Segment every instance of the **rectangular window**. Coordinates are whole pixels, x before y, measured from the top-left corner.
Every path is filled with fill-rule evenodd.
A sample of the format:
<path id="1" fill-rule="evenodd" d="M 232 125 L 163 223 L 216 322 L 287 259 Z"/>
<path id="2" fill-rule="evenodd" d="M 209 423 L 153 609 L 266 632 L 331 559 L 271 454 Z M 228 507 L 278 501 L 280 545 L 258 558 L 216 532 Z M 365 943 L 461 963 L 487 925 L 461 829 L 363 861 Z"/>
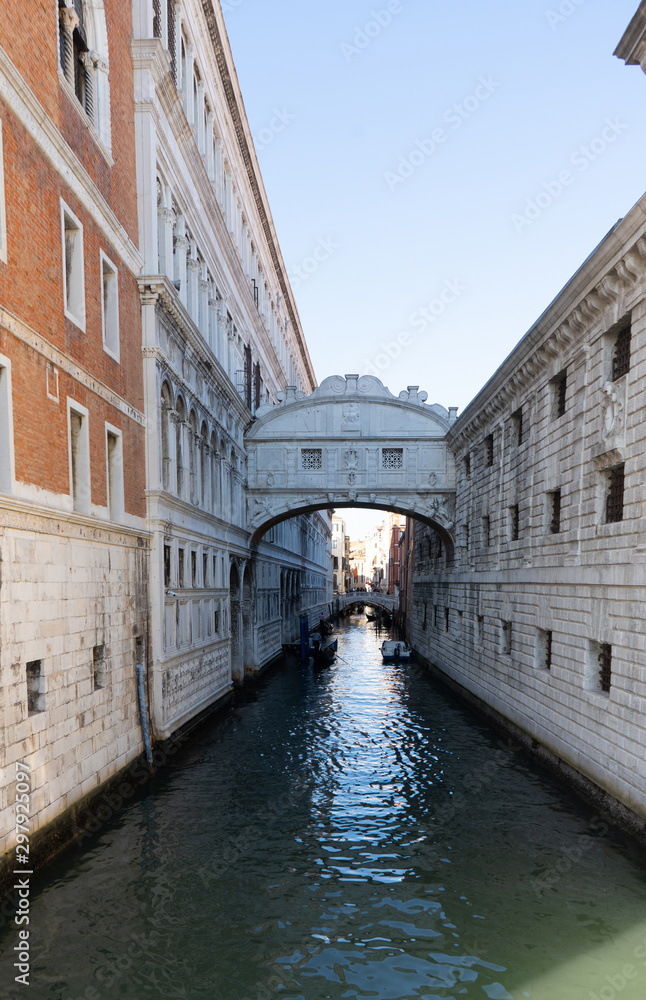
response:
<path id="1" fill-rule="evenodd" d="M 470 453 L 466 453 L 464 460 L 464 467 L 465 475 L 468 479 L 471 475 L 471 457 Z"/>
<path id="2" fill-rule="evenodd" d="M 551 670 L 552 660 L 552 639 L 553 633 L 549 630 L 537 629 L 535 646 L 534 665 L 536 669 Z"/>
<path id="3" fill-rule="evenodd" d="M 106 448 L 108 506 L 110 519 L 114 521 L 122 520 L 124 513 L 124 481 L 122 435 L 118 429 L 106 425 Z"/>
<path id="4" fill-rule="evenodd" d="M 90 483 L 90 461 L 88 413 L 87 409 L 74 401 L 68 399 L 69 442 L 70 491 L 73 509 L 81 513 L 89 513 L 91 500 Z"/>
<path id="5" fill-rule="evenodd" d="M 196 588 L 197 584 L 197 554 L 195 551 L 191 551 L 191 586 Z"/>
<path id="6" fill-rule="evenodd" d="M 106 686 L 107 674 L 106 658 L 105 649 L 105 644 L 93 646 L 93 668 L 94 690 L 102 689 Z"/>
<path id="7" fill-rule="evenodd" d="M 608 694 L 612 684 L 612 648 L 611 644 L 589 640 L 588 645 L 584 677 L 584 685 L 586 689 Z"/>
<path id="8" fill-rule="evenodd" d="M 439 626 L 439 617 L 438 610 L 439 610 L 437 605 L 434 605 L 434 627 L 437 629 Z"/>
<path id="9" fill-rule="evenodd" d="M 490 547 L 491 541 L 491 529 L 490 516 L 483 516 L 482 522 L 483 536 L 483 543 L 486 548 Z"/>
<path id="10" fill-rule="evenodd" d="M 484 615 L 477 615 L 475 623 L 475 641 L 477 646 L 480 647 L 483 645 L 484 635 Z"/>
<path id="11" fill-rule="evenodd" d="M 519 446 L 523 444 L 523 415 L 522 408 L 518 408 L 512 416 L 513 431 L 516 445 Z"/>
<path id="12" fill-rule="evenodd" d="M 631 355 L 631 325 L 629 323 L 618 332 L 613 351 L 612 366 L 612 381 L 616 381 L 630 371 Z"/>
<path id="13" fill-rule="evenodd" d="M 551 419 L 554 420 L 558 419 L 564 415 L 566 411 L 567 385 L 567 370 L 563 370 L 550 382 L 551 408 Z"/>
<path id="14" fill-rule="evenodd" d="M 101 250 L 100 258 L 101 265 L 102 313 L 103 342 L 104 350 L 119 362 L 120 355 L 119 314 L 118 278 L 117 269 Z"/>
<path id="15" fill-rule="evenodd" d="M 549 533 L 556 534 L 561 531 L 561 490 L 559 489 L 548 493 L 548 503 Z"/>
<path id="16" fill-rule="evenodd" d="M 468 523 L 464 525 L 464 534 L 465 548 L 468 553 L 470 542 L 470 527 Z"/>
<path id="17" fill-rule="evenodd" d="M 611 469 L 607 473 L 607 491 L 606 498 L 605 519 L 606 523 L 615 523 L 623 520 L 624 506 L 625 466 L 622 464 Z"/>
<path id="18" fill-rule="evenodd" d="M 445 632 L 447 633 L 449 632 L 450 624 L 450 609 L 447 607 L 445 607 Z"/>
<path id="19" fill-rule="evenodd" d="M 7 254 L 6 210 L 5 205 L 5 188 L 4 177 L 3 154 L 2 121 L 0 121 L 0 261 L 6 264 L 8 259 Z"/>
<path id="20" fill-rule="evenodd" d="M 203 588 L 206 588 L 208 584 L 208 555 L 203 553 L 202 560 L 202 584 Z"/>
<path id="21" fill-rule="evenodd" d="M 28 711 L 28 715 L 33 715 L 45 711 L 45 684 L 43 666 L 43 660 L 34 660 L 26 663 L 27 701 Z"/>
<path id="22" fill-rule="evenodd" d="M 213 622 L 214 634 L 218 635 L 217 634 L 219 630 L 219 611 L 215 609 L 214 614 Z"/>
<path id="23" fill-rule="evenodd" d="M 184 588 L 185 584 L 185 550 L 181 547 L 178 551 L 178 580 L 180 588 Z"/>
<path id="24" fill-rule="evenodd" d="M 399 470 L 403 469 L 403 448 L 384 448 L 382 451 L 382 469 L 387 470 Z"/>
<path id="25" fill-rule="evenodd" d="M 511 655 L 512 651 L 512 622 L 502 620 L 501 625 L 501 643 L 500 650 L 503 655 Z"/>
<path id="26" fill-rule="evenodd" d="M 301 449 L 301 470 L 306 471 L 317 471 L 322 470 L 323 466 L 322 457 L 322 449 Z"/>
<path id="27" fill-rule="evenodd" d="M 485 466 L 488 467 L 494 466 L 494 437 L 493 433 L 486 436 L 483 443 Z"/>
<path id="28" fill-rule="evenodd" d="M 513 504 L 508 510 L 508 530 L 509 540 L 514 541 L 519 540 L 519 508 L 518 504 Z"/>
<path id="29" fill-rule="evenodd" d="M 163 550 L 163 562 L 164 582 L 164 586 L 168 588 L 171 584 L 171 547 L 168 545 L 164 545 Z"/>
<path id="30" fill-rule="evenodd" d="M 63 253 L 63 275 L 64 309 L 65 315 L 81 329 L 85 330 L 85 295 L 84 272 L 83 229 L 78 219 L 65 204 L 61 202 L 62 235 Z"/>

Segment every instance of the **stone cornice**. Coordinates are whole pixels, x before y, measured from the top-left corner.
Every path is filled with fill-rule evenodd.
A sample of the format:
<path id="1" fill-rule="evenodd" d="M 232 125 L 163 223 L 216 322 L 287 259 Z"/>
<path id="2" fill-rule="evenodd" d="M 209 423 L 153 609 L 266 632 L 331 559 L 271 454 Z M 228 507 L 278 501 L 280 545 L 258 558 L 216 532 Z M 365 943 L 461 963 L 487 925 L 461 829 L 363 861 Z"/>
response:
<path id="1" fill-rule="evenodd" d="M 123 262 L 135 276 L 141 272 L 143 262 L 138 249 L 82 163 L 71 149 L 60 132 L 51 120 L 11 61 L 4 49 L 0 46 L 0 97 L 18 119 L 41 151 L 92 219 L 102 231 Z"/>
<path id="2" fill-rule="evenodd" d="M 240 151 L 243 159 L 274 267 L 294 333 L 298 342 L 302 360 L 312 387 L 316 386 L 316 379 L 305 341 L 272 221 L 269 213 L 268 202 L 258 167 L 253 144 L 247 122 L 232 59 L 227 59 L 230 50 L 223 23 L 221 32 L 212 0 L 202 0 L 202 5 L 229 109 L 234 126 Z"/>
<path id="3" fill-rule="evenodd" d="M 645 53 L 646 19 L 646 0 L 642 0 L 638 9 L 621 39 L 614 53 L 619 58 L 625 61 L 627 65 L 636 65 L 640 64 Z"/>
<path id="4" fill-rule="evenodd" d="M 105 544 L 127 545 L 148 548 L 149 541 L 152 536 L 143 520 L 140 528 L 131 527 L 98 518 L 69 511 L 11 495 L 0 494 L 0 524 L 4 527 L 15 527 L 23 530 L 29 520 L 29 531 L 36 532 L 40 530 L 32 519 L 37 518 L 49 523 L 41 530 L 62 536 L 80 538 Z"/>
<path id="5" fill-rule="evenodd" d="M 611 326 L 613 322 L 605 319 L 621 299 L 630 295 L 638 281 L 646 274 L 646 196 L 644 196 L 624 219 L 619 222 L 586 261 L 460 416 L 446 438 L 455 451 L 459 451 L 493 423 L 531 387 L 539 374 L 544 374 L 547 367 L 568 353 L 582 337 L 600 323 Z"/>

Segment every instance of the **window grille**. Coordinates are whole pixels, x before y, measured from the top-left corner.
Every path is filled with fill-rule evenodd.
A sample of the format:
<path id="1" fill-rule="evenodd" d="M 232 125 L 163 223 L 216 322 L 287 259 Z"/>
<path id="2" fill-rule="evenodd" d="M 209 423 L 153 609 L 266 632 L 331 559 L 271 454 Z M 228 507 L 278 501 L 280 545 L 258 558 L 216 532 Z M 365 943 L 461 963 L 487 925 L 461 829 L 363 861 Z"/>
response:
<path id="1" fill-rule="evenodd" d="M 551 630 L 545 631 L 544 658 L 544 667 L 547 671 L 551 670 L 552 660 L 552 654 L 553 634 Z"/>
<path id="2" fill-rule="evenodd" d="M 491 528 L 490 523 L 490 517 L 486 515 L 483 519 L 483 531 L 484 543 L 485 547 L 490 547 L 490 532 Z"/>
<path id="3" fill-rule="evenodd" d="M 602 643 L 599 646 L 598 660 L 599 664 L 599 680 L 601 691 L 607 693 L 610 691 L 612 678 L 612 648 L 610 644 Z"/>
<path id="4" fill-rule="evenodd" d="M 322 459 L 322 449 L 302 449 L 301 454 L 301 469 L 305 471 L 317 471 L 322 470 L 323 466 Z"/>
<path id="5" fill-rule="evenodd" d="M 522 408 L 519 408 L 512 416 L 515 432 L 517 446 L 520 446 L 523 442 L 523 415 Z"/>
<path id="6" fill-rule="evenodd" d="M 494 437 L 493 433 L 484 438 L 484 443 L 485 465 L 489 467 L 493 466 L 494 460 Z"/>
<path id="7" fill-rule="evenodd" d="M 566 411 L 567 379 L 567 371 L 565 370 L 556 377 L 553 383 L 554 395 L 554 419 L 558 419 L 564 415 Z"/>
<path id="8" fill-rule="evenodd" d="M 561 528 L 561 492 L 560 489 L 550 493 L 551 501 L 550 533 L 555 534 L 560 532 Z"/>
<path id="9" fill-rule="evenodd" d="M 464 529 L 465 547 L 468 552 L 470 542 L 470 527 L 468 523 L 464 525 Z"/>
<path id="10" fill-rule="evenodd" d="M 107 678 L 107 669 L 105 651 L 105 645 L 101 644 L 93 647 L 93 666 L 94 690 L 102 689 L 106 686 Z"/>
<path id="11" fill-rule="evenodd" d="M 28 715 L 32 715 L 44 711 L 45 707 L 44 680 L 42 659 L 26 662 L 27 697 L 28 711 Z"/>
<path id="12" fill-rule="evenodd" d="M 501 641 L 502 653 L 506 655 L 511 655 L 512 649 L 512 623 L 508 621 L 503 621 L 502 626 Z"/>
<path id="13" fill-rule="evenodd" d="M 175 0 L 167 0 L 167 14 L 168 36 L 168 50 L 171 62 L 171 72 L 173 80 L 177 81 L 176 37 L 175 12 Z"/>
<path id="14" fill-rule="evenodd" d="M 616 339 L 613 357 L 612 372 L 612 380 L 615 381 L 624 375 L 630 370 L 631 352 L 631 328 L 629 324 L 619 332 Z"/>
<path id="15" fill-rule="evenodd" d="M 169 587 L 171 583 L 171 549 L 169 545 L 164 545 L 164 557 L 163 561 L 164 569 L 164 586 Z"/>
<path id="16" fill-rule="evenodd" d="M 464 467 L 466 478 L 470 477 L 471 473 L 471 457 L 470 453 L 467 453 L 464 459 Z"/>
<path id="17" fill-rule="evenodd" d="M 608 492 L 606 502 L 606 523 L 615 523 L 623 520 L 624 504 L 625 465 L 623 464 L 610 470 L 608 476 Z"/>
<path id="18" fill-rule="evenodd" d="M 382 452 L 382 468 L 385 470 L 399 470 L 403 469 L 403 448 L 384 448 Z"/>
<path id="19" fill-rule="evenodd" d="M 439 619 L 438 612 L 439 610 L 437 605 L 434 605 L 434 627 L 437 629 L 439 626 L 438 617 Z"/>
<path id="20" fill-rule="evenodd" d="M 450 622 L 450 609 L 447 607 L 445 607 L 445 632 L 447 633 L 449 632 Z"/>
<path id="21" fill-rule="evenodd" d="M 519 507 L 517 504 L 509 508 L 510 523 L 510 539 L 514 541 L 519 539 Z"/>

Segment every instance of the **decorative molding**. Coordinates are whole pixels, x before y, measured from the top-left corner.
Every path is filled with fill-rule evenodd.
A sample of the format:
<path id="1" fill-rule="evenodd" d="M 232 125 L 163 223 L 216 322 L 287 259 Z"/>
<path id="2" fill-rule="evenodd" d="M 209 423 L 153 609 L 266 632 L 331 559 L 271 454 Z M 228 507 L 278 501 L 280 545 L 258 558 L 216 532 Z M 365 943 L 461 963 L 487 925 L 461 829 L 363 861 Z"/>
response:
<path id="1" fill-rule="evenodd" d="M 0 327 L 38 353 L 58 369 L 66 373 L 89 390 L 141 426 L 145 426 L 146 420 L 144 415 L 115 392 L 67 355 L 53 346 L 11 313 L 0 307 Z"/>

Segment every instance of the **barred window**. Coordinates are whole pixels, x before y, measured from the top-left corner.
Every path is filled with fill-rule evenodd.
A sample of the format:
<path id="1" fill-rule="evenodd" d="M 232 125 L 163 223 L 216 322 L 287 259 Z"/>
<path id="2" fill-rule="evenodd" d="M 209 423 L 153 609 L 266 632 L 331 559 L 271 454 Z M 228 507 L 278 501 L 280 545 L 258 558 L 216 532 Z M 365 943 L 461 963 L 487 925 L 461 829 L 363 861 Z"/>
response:
<path id="1" fill-rule="evenodd" d="M 552 630 L 537 629 L 534 664 L 535 668 L 550 671 L 552 664 L 552 657 L 553 635 Z"/>
<path id="2" fill-rule="evenodd" d="M 466 477 L 469 478 L 471 474 L 471 456 L 469 452 L 465 455 L 464 462 L 464 469 Z"/>
<path id="3" fill-rule="evenodd" d="M 308 471 L 315 471 L 322 470 L 323 466 L 322 459 L 322 449 L 302 449 L 301 454 L 301 470 Z"/>
<path id="4" fill-rule="evenodd" d="M 485 438 L 483 443 L 484 449 L 485 465 L 489 467 L 493 466 L 494 460 L 494 436 L 493 433 Z"/>
<path id="5" fill-rule="evenodd" d="M 515 541 L 519 539 L 519 508 L 518 504 L 514 504 L 509 509 L 509 537 L 511 541 Z"/>
<path id="6" fill-rule="evenodd" d="M 552 407 L 552 420 L 558 419 L 564 415 L 566 411 L 567 385 L 567 370 L 563 370 L 551 381 Z"/>
<path id="7" fill-rule="evenodd" d="M 26 663 L 27 703 L 28 715 L 32 715 L 44 711 L 46 707 L 45 700 L 45 680 L 42 660 L 34 660 Z"/>
<path id="8" fill-rule="evenodd" d="M 602 692 L 607 693 L 610 691 L 612 679 L 612 648 L 610 644 L 600 642 L 598 655 L 599 671 L 599 684 Z"/>
<path id="9" fill-rule="evenodd" d="M 501 652 L 505 655 L 511 655 L 512 649 L 512 622 L 503 620 L 501 623 Z"/>
<path id="10" fill-rule="evenodd" d="M 631 328 L 630 324 L 621 329 L 618 333 L 614 348 L 612 364 L 612 380 L 616 381 L 630 370 L 631 354 Z"/>
<path id="11" fill-rule="evenodd" d="M 516 445 L 519 446 L 523 443 L 523 412 L 521 407 L 512 414 L 512 420 Z"/>
<path id="12" fill-rule="evenodd" d="M 550 503 L 549 512 L 550 517 L 549 526 L 550 533 L 555 534 L 561 531 L 561 489 L 548 493 Z"/>
<path id="13" fill-rule="evenodd" d="M 385 470 L 399 470 L 403 469 L 403 448 L 384 448 L 382 451 L 382 468 Z"/>
<path id="14" fill-rule="evenodd" d="M 450 624 L 450 611 L 449 607 L 445 607 L 445 632 L 447 633 L 449 632 Z"/>
<path id="15" fill-rule="evenodd" d="M 606 499 L 606 523 L 615 523 L 623 520 L 624 504 L 625 468 L 624 463 L 609 470 L 607 474 L 608 489 Z"/>
<path id="16" fill-rule="evenodd" d="M 482 522 L 483 532 L 483 541 L 485 547 L 490 547 L 491 541 L 491 529 L 490 516 L 483 516 Z"/>

